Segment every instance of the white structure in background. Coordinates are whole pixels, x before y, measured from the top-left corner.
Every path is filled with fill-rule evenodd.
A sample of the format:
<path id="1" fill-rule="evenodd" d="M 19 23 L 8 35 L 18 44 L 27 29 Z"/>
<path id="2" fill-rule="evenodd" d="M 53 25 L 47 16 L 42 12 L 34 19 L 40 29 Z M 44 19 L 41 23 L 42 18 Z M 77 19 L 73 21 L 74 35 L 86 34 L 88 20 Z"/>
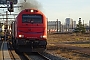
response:
<path id="1" fill-rule="evenodd" d="M 76 28 L 77 24 L 76 26 L 76 21 L 73 21 L 73 29 Z"/>
<path id="2" fill-rule="evenodd" d="M 57 21 L 48 21 L 48 31 L 56 32 L 57 30 Z M 58 31 L 60 31 L 60 27 L 61 23 L 62 22 L 58 21 Z"/>
<path id="3" fill-rule="evenodd" d="M 66 31 L 67 32 L 71 32 L 73 29 L 73 23 L 74 23 L 72 18 L 67 18 L 65 19 L 66 25 L 65 23 Z"/>

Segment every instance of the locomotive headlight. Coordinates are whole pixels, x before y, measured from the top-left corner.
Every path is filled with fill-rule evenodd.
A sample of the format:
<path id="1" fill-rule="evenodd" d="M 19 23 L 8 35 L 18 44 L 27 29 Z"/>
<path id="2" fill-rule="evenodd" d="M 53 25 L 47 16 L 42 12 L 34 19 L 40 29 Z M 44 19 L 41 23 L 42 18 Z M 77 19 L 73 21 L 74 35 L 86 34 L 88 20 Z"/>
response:
<path id="1" fill-rule="evenodd" d="M 31 10 L 31 12 L 34 12 L 34 10 Z"/>
<path id="2" fill-rule="evenodd" d="M 24 35 L 19 35 L 19 37 L 24 37 Z"/>
<path id="3" fill-rule="evenodd" d="M 18 36 L 21 37 L 21 35 Z"/>
<path id="4" fill-rule="evenodd" d="M 47 38 L 47 36 L 43 35 L 44 36 L 40 36 L 40 38 Z"/>

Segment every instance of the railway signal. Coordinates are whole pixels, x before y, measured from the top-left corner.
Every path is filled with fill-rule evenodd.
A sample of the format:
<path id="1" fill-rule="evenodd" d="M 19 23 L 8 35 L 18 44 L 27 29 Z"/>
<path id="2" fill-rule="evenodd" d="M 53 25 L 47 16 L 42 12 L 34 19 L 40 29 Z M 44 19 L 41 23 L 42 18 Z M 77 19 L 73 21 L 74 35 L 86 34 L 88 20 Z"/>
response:
<path id="1" fill-rule="evenodd" d="M 8 9 L 9 12 L 14 12 L 13 3 L 14 2 L 10 2 L 10 7 Z"/>

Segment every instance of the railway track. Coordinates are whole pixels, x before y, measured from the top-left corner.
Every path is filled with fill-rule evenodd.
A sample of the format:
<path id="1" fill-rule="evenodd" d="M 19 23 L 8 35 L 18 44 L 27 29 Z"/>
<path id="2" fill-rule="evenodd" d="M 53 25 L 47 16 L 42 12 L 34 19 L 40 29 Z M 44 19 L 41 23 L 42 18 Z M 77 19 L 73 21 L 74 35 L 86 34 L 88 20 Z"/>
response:
<path id="1" fill-rule="evenodd" d="M 45 52 L 41 53 L 22 53 L 16 54 L 16 53 L 11 44 L 6 42 L 3 42 L 2 49 L 2 56 L 3 56 L 2 60 L 68 60 L 66 59 L 62 59 L 62 57 L 57 57 L 48 53 Z M 7 49 L 6 47 L 7 45 Z"/>
<path id="2" fill-rule="evenodd" d="M 30 59 L 26 57 L 23 53 L 19 52 L 18 51 L 18 55 L 16 52 L 13 48 L 11 44 L 12 43 L 8 43 L 9 54 L 10 54 L 11 59 L 16 60 L 30 60 Z"/>
<path id="3" fill-rule="evenodd" d="M 49 54 L 44 52 L 42 53 L 20 53 L 16 54 L 16 53 L 11 44 L 12 43 L 8 43 L 8 48 L 11 59 L 16 60 L 57 60 L 58 59 L 59 60 L 63 58 L 61 56 L 60 58 Z M 17 56 L 17 57 L 16 58 L 16 56 Z"/>
<path id="4" fill-rule="evenodd" d="M 9 59 L 10 60 L 20 60 L 20 58 L 18 54 L 17 55 L 11 44 L 7 42 L 7 50 L 8 48 L 7 52 L 10 54 L 7 56 L 10 56 Z M 9 60 L 8 59 L 8 58 L 6 59 L 5 56 L 3 60 Z M 7 55 L 4 53 L 6 52 L 2 53 L 5 54 L 3 56 Z M 3 51 L 5 51 L 4 49 Z M 5 44 L 4 43 L 4 45 L 5 45 Z"/>
<path id="5" fill-rule="evenodd" d="M 37 53 L 31 53 L 27 54 L 29 53 L 24 53 L 26 57 L 30 60 L 50 60 L 50 59 Z"/>
<path id="6" fill-rule="evenodd" d="M 36 53 L 31 53 L 27 54 L 29 53 L 24 53 L 26 57 L 30 59 L 31 60 L 51 60 L 51 59 L 47 57 L 42 54 L 35 52 Z"/>
<path id="7" fill-rule="evenodd" d="M 20 53 L 20 56 L 18 53 L 17 55 L 11 44 L 6 42 L 5 40 L 2 44 L 1 48 L 2 52 L 2 59 L 0 59 L 1 60 L 30 60 L 25 56 L 24 55 L 23 53 Z"/>
<path id="8" fill-rule="evenodd" d="M 51 59 L 44 55 L 40 53 L 38 53 L 40 56 L 47 60 L 51 60 Z"/>
<path id="9" fill-rule="evenodd" d="M 2 60 L 13 60 L 11 59 L 16 60 L 16 58 L 14 56 L 13 51 L 12 53 L 11 49 L 7 48 L 10 46 L 8 46 L 6 41 L 3 41 L 1 49 L 2 51 Z"/>
<path id="10" fill-rule="evenodd" d="M 16 58 L 15 58 L 13 53 L 10 49 L 9 55 L 10 54 L 11 59 L 16 60 Z"/>
<path id="11" fill-rule="evenodd" d="M 28 57 L 32 60 L 69 60 L 66 58 L 58 57 L 50 54 L 46 52 L 41 53 L 37 52 L 39 53 L 28 53 L 30 54 L 26 53 L 25 53 L 27 56 Z"/>

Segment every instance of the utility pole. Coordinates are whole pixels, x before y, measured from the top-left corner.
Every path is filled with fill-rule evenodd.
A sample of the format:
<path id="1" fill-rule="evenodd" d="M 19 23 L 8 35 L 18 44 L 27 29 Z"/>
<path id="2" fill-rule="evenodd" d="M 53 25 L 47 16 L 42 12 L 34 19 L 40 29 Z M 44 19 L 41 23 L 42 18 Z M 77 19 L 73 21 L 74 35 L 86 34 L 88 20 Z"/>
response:
<path id="1" fill-rule="evenodd" d="M 57 22 L 55 20 L 55 29 L 56 31 L 56 26 Z"/>
<path id="2" fill-rule="evenodd" d="M 90 32 L 90 19 L 89 21 L 89 34 Z"/>
<path id="3" fill-rule="evenodd" d="M 73 20 L 72 22 L 72 32 L 73 30 Z"/>
<path id="4" fill-rule="evenodd" d="M 6 11 L 6 25 L 8 25 L 8 11 Z"/>
<path id="5" fill-rule="evenodd" d="M 3 17 L 3 21 L 4 19 L 4 15 L 2 15 Z"/>
<path id="6" fill-rule="evenodd" d="M 83 21 L 83 28 L 84 26 L 84 19 Z"/>
<path id="7" fill-rule="evenodd" d="M 57 20 L 57 33 L 58 31 L 58 18 Z"/>
<path id="8" fill-rule="evenodd" d="M 48 18 L 46 18 L 47 20 L 47 32 L 49 32 L 48 25 Z"/>
<path id="9" fill-rule="evenodd" d="M 58 32 L 61 32 L 61 21 L 60 21 L 59 25 L 60 23 L 59 27 L 60 25 L 60 31 Z"/>
<path id="10" fill-rule="evenodd" d="M 6 40 L 8 29 L 8 11 L 6 11 L 6 17 L 5 28 L 5 42 Z"/>
<path id="11" fill-rule="evenodd" d="M 61 24 L 61 27 L 62 31 L 60 32 L 64 32 L 64 24 Z"/>

